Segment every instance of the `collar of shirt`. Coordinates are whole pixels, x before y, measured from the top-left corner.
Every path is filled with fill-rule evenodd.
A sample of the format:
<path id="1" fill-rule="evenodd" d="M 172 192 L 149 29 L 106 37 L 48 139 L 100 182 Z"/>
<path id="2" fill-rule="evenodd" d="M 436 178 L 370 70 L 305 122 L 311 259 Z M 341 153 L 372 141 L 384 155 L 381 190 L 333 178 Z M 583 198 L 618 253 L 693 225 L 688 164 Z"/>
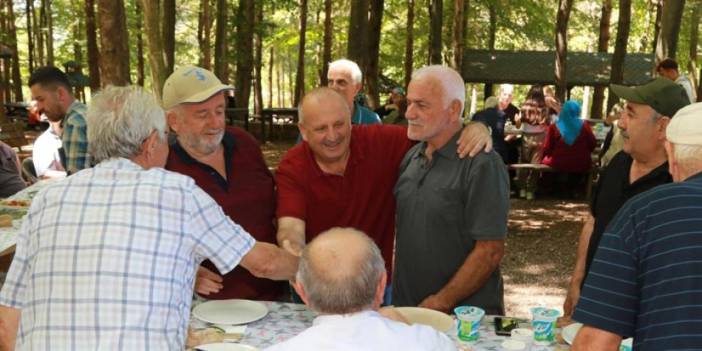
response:
<path id="1" fill-rule="evenodd" d="M 225 130 L 222 140 L 222 144 L 224 148 L 224 155 L 226 171 L 226 179 L 222 176 L 210 166 L 198 161 L 188 154 L 179 142 L 174 134 L 169 135 L 169 142 L 173 150 L 184 163 L 189 164 L 194 164 L 204 169 L 212 174 L 214 179 L 222 188 L 227 189 L 228 187 L 228 179 L 230 179 L 231 171 L 231 162 L 229 162 L 232 158 L 236 142 L 235 136 Z"/>
<path id="2" fill-rule="evenodd" d="M 144 168 L 131 160 L 121 157 L 114 157 L 103 161 L 94 167 L 96 168 L 119 169 L 143 170 Z"/>
<path id="3" fill-rule="evenodd" d="M 438 155 L 450 160 L 452 159 L 455 160 L 459 159 L 457 150 L 458 150 L 457 142 L 460 137 L 462 130 L 457 131 L 448 142 L 440 148 L 434 151 L 433 156 Z M 428 145 L 427 142 L 422 142 L 420 147 L 420 151 L 415 156 L 415 158 L 422 157 L 426 158 L 426 149 Z"/>
<path id="4" fill-rule="evenodd" d="M 334 324 L 342 322 L 346 320 L 353 319 L 363 319 L 373 317 L 379 317 L 380 315 L 378 312 L 370 310 L 363 311 L 349 314 L 341 314 L 321 315 L 315 318 L 312 325 L 329 324 Z"/>

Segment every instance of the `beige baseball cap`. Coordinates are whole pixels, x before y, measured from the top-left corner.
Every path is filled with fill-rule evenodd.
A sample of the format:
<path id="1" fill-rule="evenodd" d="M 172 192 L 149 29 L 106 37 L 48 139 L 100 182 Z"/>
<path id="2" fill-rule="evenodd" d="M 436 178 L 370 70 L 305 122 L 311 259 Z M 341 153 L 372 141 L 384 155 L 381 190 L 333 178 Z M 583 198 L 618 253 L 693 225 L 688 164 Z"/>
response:
<path id="1" fill-rule="evenodd" d="M 198 103 L 207 100 L 215 94 L 227 90 L 234 90 L 233 86 L 222 84 L 220 80 L 211 72 L 205 69 L 194 66 L 183 66 L 174 71 L 168 78 L 164 85 L 162 97 L 164 110 L 168 110 L 180 104 L 189 103 Z"/>
<path id="2" fill-rule="evenodd" d="M 671 120 L 666 129 L 666 136 L 668 141 L 675 144 L 702 145 L 702 103 L 694 103 L 680 109 Z"/>

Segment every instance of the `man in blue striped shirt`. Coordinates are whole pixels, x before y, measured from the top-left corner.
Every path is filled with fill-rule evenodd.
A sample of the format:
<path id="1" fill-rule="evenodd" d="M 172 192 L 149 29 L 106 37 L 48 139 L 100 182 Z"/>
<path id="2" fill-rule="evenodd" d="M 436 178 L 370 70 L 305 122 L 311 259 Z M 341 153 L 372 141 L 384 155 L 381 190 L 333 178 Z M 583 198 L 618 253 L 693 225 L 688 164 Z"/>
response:
<path id="1" fill-rule="evenodd" d="M 622 337 L 634 337 L 634 350 L 689 350 L 702 348 L 702 122 L 702 102 L 680 109 L 667 127 L 666 151 L 668 156 L 669 168 L 675 183 L 662 185 L 633 198 L 621 209 L 604 234 L 587 278 L 573 318 L 585 324 L 574 341 L 573 350 L 618 350 Z"/>

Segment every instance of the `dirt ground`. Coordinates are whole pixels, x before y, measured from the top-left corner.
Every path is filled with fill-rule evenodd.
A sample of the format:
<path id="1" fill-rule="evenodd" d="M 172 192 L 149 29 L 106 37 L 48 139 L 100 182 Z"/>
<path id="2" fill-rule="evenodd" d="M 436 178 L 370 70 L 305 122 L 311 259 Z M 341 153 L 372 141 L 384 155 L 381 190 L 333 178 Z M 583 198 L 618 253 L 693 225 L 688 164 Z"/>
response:
<path id="1" fill-rule="evenodd" d="M 588 209 L 587 203 L 583 200 L 537 199 L 531 201 L 512 199 L 508 226 L 509 230 L 506 242 L 506 253 L 501 266 L 505 287 L 506 314 L 510 316 L 529 318 L 529 307 L 544 306 L 561 309 L 570 275 L 574 263 L 578 237 Z M 282 155 L 294 144 L 290 141 L 274 141 L 262 145 L 264 158 L 271 169 L 275 169 Z"/>

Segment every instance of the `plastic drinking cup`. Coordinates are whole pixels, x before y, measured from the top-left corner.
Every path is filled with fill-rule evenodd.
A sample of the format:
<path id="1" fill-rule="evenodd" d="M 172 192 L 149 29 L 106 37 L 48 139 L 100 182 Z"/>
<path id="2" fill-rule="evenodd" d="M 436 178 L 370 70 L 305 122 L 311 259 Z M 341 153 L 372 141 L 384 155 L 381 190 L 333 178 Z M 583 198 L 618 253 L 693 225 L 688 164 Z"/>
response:
<path id="1" fill-rule="evenodd" d="M 478 307 L 472 306 L 459 306 L 454 309 L 454 312 L 457 317 L 457 334 L 460 341 L 476 341 L 479 337 L 479 333 L 478 331 L 482 317 L 485 315 L 485 311 Z"/>

